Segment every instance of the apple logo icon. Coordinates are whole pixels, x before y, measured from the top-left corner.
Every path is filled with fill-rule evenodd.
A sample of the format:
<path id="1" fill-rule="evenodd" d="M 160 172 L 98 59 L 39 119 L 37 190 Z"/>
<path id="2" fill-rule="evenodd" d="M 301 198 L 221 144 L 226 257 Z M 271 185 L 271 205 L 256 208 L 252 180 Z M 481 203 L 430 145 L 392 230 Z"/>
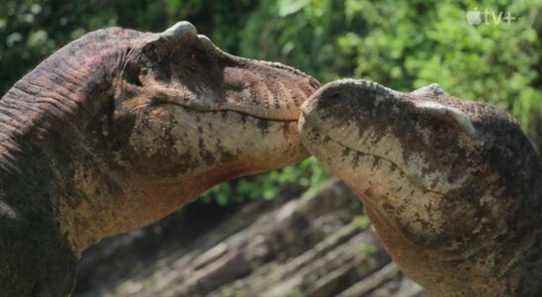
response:
<path id="1" fill-rule="evenodd" d="M 474 26 L 480 25 L 482 22 L 482 15 L 481 11 L 477 10 L 471 10 L 466 13 L 467 22 L 471 25 Z"/>

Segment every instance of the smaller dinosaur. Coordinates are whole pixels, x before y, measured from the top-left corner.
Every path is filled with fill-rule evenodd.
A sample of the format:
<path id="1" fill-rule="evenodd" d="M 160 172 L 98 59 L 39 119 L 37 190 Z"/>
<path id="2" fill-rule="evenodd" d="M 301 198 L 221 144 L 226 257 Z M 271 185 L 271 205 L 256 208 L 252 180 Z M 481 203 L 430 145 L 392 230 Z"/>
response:
<path id="1" fill-rule="evenodd" d="M 431 85 L 409 93 L 399 92 L 370 81 L 348 79 L 325 84 L 303 104 L 300 125 L 302 142 L 332 173 L 345 181 L 359 196 L 380 238 L 393 258 L 406 274 L 427 288 L 431 296 L 446 297 L 542 297 L 542 162 L 535 148 L 512 117 L 487 104 L 460 100 L 448 95 L 437 85 Z"/>
<path id="2" fill-rule="evenodd" d="M 300 143 L 297 127 L 300 104 L 319 87 L 319 82 L 305 73 L 281 64 L 240 58 L 223 52 L 205 36 L 197 34 L 196 28 L 188 22 L 180 22 L 162 33 L 149 33 L 119 28 L 110 28 L 92 32 L 60 49 L 14 85 L 0 100 L 0 297 L 63 297 L 69 295 L 74 285 L 76 264 L 82 251 L 102 238 L 135 229 L 163 218 L 215 184 L 240 176 L 258 173 L 290 164 L 309 156 Z"/>

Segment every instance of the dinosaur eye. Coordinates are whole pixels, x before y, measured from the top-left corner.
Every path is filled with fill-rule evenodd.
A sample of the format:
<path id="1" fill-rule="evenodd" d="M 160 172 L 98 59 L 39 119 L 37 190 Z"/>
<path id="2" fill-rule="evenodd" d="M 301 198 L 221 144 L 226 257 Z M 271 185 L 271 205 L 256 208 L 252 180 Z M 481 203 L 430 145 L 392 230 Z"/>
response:
<path id="1" fill-rule="evenodd" d="M 328 97 L 332 99 L 339 99 L 340 95 L 338 92 L 334 92 L 328 95 Z"/>
<path id="2" fill-rule="evenodd" d="M 146 57 L 152 61 L 156 61 L 159 60 L 159 52 L 157 46 L 154 44 L 149 44 L 143 48 L 143 53 Z"/>
<path id="3" fill-rule="evenodd" d="M 438 103 L 431 101 L 422 101 L 417 103 L 416 102 L 416 107 L 423 111 L 425 113 L 447 122 L 455 125 L 460 128 L 470 136 L 476 136 L 476 129 L 473 124 L 468 115 L 462 111 L 456 108 L 448 106 L 442 105 Z"/>
<path id="4" fill-rule="evenodd" d="M 167 56 L 168 50 L 168 45 L 162 40 L 157 40 L 157 41 L 146 44 L 142 49 L 142 54 L 150 61 L 154 63 L 159 63 Z"/>
<path id="5" fill-rule="evenodd" d="M 140 70 L 139 72 L 139 70 L 132 67 L 128 67 L 125 72 L 124 75 L 127 83 L 137 86 L 141 87 L 143 85 L 139 77 Z"/>
<path id="6" fill-rule="evenodd" d="M 149 101 L 148 106 L 152 106 L 151 107 L 160 105 L 161 101 L 162 100 L 158 97 L 151 97 Z"/>
<path id="7" fill-rule="evenodd" d="M 199 49 L 195 49 L 191 56 L 193 62 L 198 64 L 199 65 L 209 65 L 211 62 L 210 58 L 206 51 L 203 50 L 198 48 Z"/>

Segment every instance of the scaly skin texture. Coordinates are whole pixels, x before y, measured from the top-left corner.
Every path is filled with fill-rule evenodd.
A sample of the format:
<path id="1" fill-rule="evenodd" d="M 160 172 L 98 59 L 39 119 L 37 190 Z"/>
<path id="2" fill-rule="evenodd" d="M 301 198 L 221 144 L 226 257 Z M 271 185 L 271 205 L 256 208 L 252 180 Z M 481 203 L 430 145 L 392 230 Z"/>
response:
<path id="1" fill-rule="evenodd" d="M 508 115 L 488 105 L 455 99 L 434 84 L 410 93 L 398 92 L 368 81 L 360 80 L 342 80 L 325 85 L 303 105 L 300 126 L 302 142 L 331 172 L 345 181 L 358 193 L 379 236 L 394 259 L 408 275 L 427 288 L 431 295 L 437 297 L 529 297 L 542 296 L 542 215 L 542 166 L 538 153 L 513 119 Z"/>
<path id="2" fill-rule="evenodd" d="M 192 24 L 182 22 L 161 33 L 146 33 L 118 28 L 111 28 L 90 33 L 59 50 L 13 86 L 0 101 L 0 296 L 53 297 L 66 296 L 71 292 L 75 277 L 75 267 L 81 251 L 104 237 L 135 229 L 164 217 L 215 184 L 243 175 L 253 174 L 291 164 L 308 156 L 299 141 L 297 126 L 300 104 L 320 85 L 315 79 L 295 69 L 279 64 L 240 58 L 225 53 L 213 45 L 207 37 L 198 34 Z"/>

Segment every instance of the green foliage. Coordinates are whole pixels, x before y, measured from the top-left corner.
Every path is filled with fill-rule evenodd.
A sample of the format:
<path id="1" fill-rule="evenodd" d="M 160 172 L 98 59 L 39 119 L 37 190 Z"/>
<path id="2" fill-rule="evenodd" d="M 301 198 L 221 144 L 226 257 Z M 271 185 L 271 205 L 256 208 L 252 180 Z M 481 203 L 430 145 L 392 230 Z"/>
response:
<path id="1" fill-rule="evenodd" d="M 367 78 L 401 90 L 410 90 L 435 81 L 451 94 L 464 98 L 487 101 L 505 108 L 515 115 L 534 139 L 542 144 L 542 58 L 542 0 L 505 1 L 501 0 L 461 1 L 441 0 L 343 0 L 242 0 L 238 1 L 198 0 L 118 0 L 110 3 L 102 0 L 74 1 L 48 0 L 3 0 L 0 4 L 0 84 L 0 95 L 19 78 L 54 50 L 86 32 L 106 26 L 117 25 L 144 30 L 158 31 L 181 19 L 187 19 L 195 24 L 200 32 L 210 35 L 217 44 L 231 52 L 249 57 L 281 61 L 294 65 L 324 81 L 345 77 Z M 327 175 L 313 158 L 299 165 L 218 186 L 205 195 L 206 199 L 217 199 L 221 204 L 249 199 L 272 199 L 286 185 L 304 188 L 321 182 Z M 481 11 L 485 19 L 477 25 L 467 20 L 467 11 Z M 509 24 L 503 19 L 508 11 L 515 19 Z"/>
<path id="2" fill-rule="evenodd" d="M 328 178 L 327 174 L 319 164 L 315 158 L 309 158 L 294 166 L 290 166 L 261 175 L 237 180 L 233 182 L 221 184 L 209 190 L 203 197 L 207 202 L 214 198 L 220 205 L 226 205 L 233 200 L 237 202 L 242 202 L 246 200 L 255 200 L 260 199 L 269 200 L 273 199 L 283 190 L 287 188 L 300 190 L 304 190 L 319 185 Z"/>

